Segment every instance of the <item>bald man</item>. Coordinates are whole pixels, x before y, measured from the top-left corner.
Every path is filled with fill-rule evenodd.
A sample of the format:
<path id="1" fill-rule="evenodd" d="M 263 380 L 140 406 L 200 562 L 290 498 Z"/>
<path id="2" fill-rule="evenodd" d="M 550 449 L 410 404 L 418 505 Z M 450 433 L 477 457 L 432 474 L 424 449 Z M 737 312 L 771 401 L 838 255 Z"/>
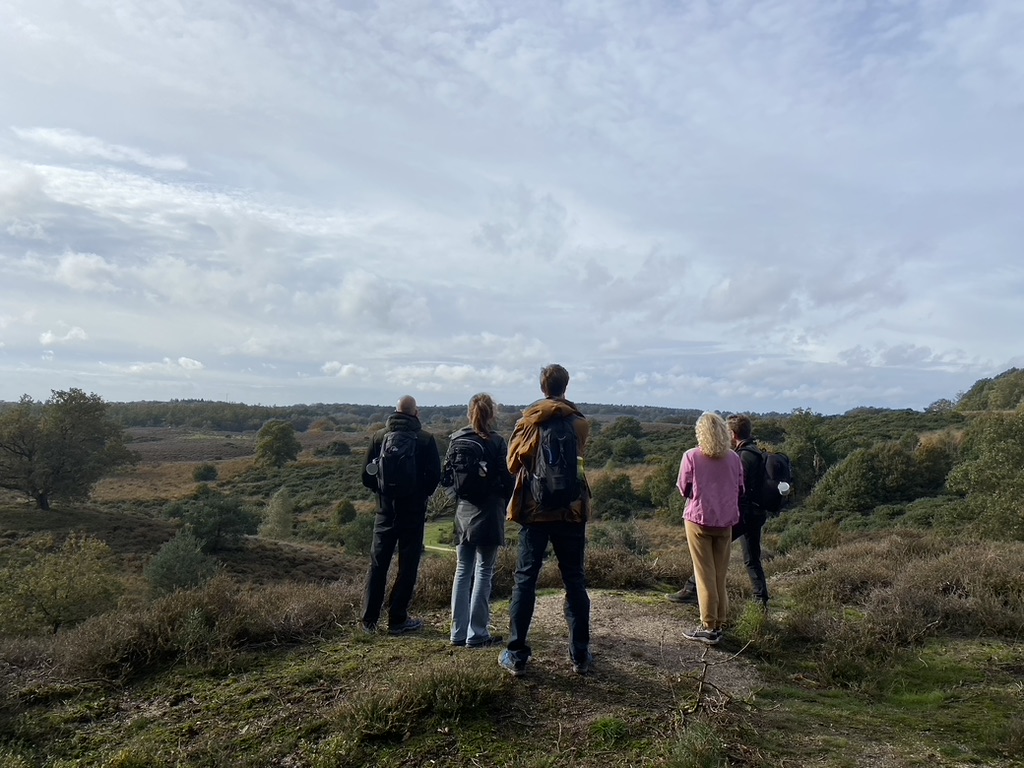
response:
<path id="1" fill-rule="evenodd" d="M 427 501 L 437 487 L 441 474 L 439 451 L 434 437 L 421 428 L 416 401 L 410 394 L 399 399 L 396 409 L 386 420 L 385 427 L 374 434 L 366 453 L 362 478 L 363 485 L 377 494 L 378 506 L 362 604 L 362 628 L 369 633 L 375 633 L 384 602 L 389 567 L 396 547 L 398 551 L 397 573 L 388 596 L 388 632 L 395 636 L 420 630 L 423 622 L 409 615 L 408 610 L 413 596 L 423 544 Z M 379 471 L 382 451 L 402 453 L 406 448 L 414 459 L 410 486 L 401 488 L 385 483 L 382 489 Z"/>

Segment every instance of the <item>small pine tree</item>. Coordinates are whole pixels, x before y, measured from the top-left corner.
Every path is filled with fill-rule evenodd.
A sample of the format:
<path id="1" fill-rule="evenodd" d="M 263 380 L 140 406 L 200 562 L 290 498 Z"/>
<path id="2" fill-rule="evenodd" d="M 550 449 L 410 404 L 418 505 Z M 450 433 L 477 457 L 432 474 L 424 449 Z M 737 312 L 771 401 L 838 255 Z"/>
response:
<path id="1" fill-rule="evenodd" d="M 189 589 L 203 584 L 215 575 L 218 569 L 216 560 L 203 552 L 202 543 L 187 526 L 172 539 L 164 543 L 144 569 L 144 575 L 153 593 L 158 596 L 168 594 L 180 589 Z"/>
<path id="2" fill-rule="evenodd" d="M 266 538 L 277 539 L 287 539 L 293 536 L 295 517 L 295 505 L 287 489 L 282 486 L 273 496 L 268 503 L 264 513 L 264 518 L 259 527 L 259 535 Z"/>

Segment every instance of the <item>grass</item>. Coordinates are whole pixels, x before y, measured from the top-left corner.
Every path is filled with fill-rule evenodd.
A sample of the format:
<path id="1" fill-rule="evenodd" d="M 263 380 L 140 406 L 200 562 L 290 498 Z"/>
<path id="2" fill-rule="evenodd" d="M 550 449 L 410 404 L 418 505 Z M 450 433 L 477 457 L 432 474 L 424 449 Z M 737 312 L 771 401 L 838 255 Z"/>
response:
<path id="1" fill-rule="evenodd" d="M 698 676 L 610 666 L 589 678 L 575 677 L 565 664 L 541 663 L 542 673 L 516 681 L 497 668 L 494 652 L 458 652 L 447 645 L 446 628 L 454 555 L 439 551 L 423 559 L 415 611 L 428 620 L 425 632 L 409 638 L 367 637 L 355 629 L 365 557 L 347 557 L 338 545 L 250 538 L 237 550 L 218 555 L 225 574 L 201 589 L 156 601 L 130 590 L 117 609 L 55 636 L 0 638 L 0 766 L 310 766 L 492 765 L 497 766 L 824 766 L 1010 766 L 1024 750 L 1024 581 L 1024 545 L 953 540 L 908 529 L 854 533 L 820 519 L 782 547 L 782 536 L 766 531 L 766 564 L 774 594 L 768 617 L 747 601 L 749 584 L 737 554 L 728 578 L 734 599 L 732 631 L 722 647 L 732 664 L 753 665 L 761 688 L 748 697 L 703 699 Z M 358 462 L 307 458 L 279 472 L 255 472 L 245 455 L 209 456 L 210 449 L 250 450 L 238 436 L 178 436 L 167 446 L 151 435 L 150 465 L 106 482 L 94 503 L 38 512 L 18 500 L 0 501 L 0 566 L 32 535 L 86 532 L 107 542 L 124 571 L 134 574 L 176 528 L 157 513 L 163 501 L 192 491 L 191 469 L 202 460 L 218 463 L 218 486 L 260 500 L 285 484 L 304 505 L 298 525 L 309 525 L 353 486 Z M 648 519 L 636 523 L 654 550 L 643 557 L 616 547 L 589 550 L 590 587 L 624 594 L 623 609 L 641 617 L 670 609 L 661 594 L 680 585 L 690 569 L 683 528 Z M 515 548 L 502 549 L 495 580 L 494 622 L 505 623 Z M 553 559 L 541 570 L 541 595 L 559 597 L 561 581 Z M 450 519 L 429 523 L 425 541 L 438 549 Z"/>

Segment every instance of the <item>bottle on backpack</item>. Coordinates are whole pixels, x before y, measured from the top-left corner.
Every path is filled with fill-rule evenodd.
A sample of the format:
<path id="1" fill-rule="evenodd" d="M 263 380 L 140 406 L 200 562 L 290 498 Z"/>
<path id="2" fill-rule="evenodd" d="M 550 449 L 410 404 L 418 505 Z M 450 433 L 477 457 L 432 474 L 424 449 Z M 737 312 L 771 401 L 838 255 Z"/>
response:
<path id="1" fill-rule="evenodd" d="M 788 501 L 793 479 L 791 463 L 789 457 L 782 453 L 771 453 L 763 449 L 759 449 L 752 445 L 746 445 L 740 449 L 753 452 L 759 457 L 761 470 L 760 483 L 755 483 L 757 491 L 752 497 L 753 503 L 772 517 L 777 516 Z"/>
<path id="2" fill-rule="evenodd" d="M 385 434 L 382 441 L 380 454 L 377 460 L 376 475 L 380 494 L 392 498 L 403 498 L 415 495 L 418 488 L 418 477 L 416 461 L 416 449 L 417 441 L 415 432 L 400 430 L 395 430 Z"/>
<path id="3" fill-rule="evenodd" d="M 496 467 L 498 459 L 490 455 L 493 451 L 490 441 L 486 441 L 473 431 L 453 434 L 445 461 L 443 485 L 450 479 L 456 497 L 477 505 L 482 504 L 490 494 L 500 492 L 498 473 L 489 467 L 488 462 L 492 462 L 491 466 Z"/>

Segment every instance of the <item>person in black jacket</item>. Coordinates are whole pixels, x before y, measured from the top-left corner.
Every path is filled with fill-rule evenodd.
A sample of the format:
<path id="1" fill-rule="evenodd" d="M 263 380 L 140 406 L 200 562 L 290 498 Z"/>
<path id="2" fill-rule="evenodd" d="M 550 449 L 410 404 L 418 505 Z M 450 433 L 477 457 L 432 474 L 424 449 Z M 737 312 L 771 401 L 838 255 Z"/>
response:
<path id="1" fill-rule="evenodd" d="M 398 550 L 398 570 L 388 598 L 388 628 L 391 635 L 399 635 L 420 630 L 423 621 L 409 616 L 408 610 L 413 596 L 424 539 L 427 500 L 437 487 L 440 477 L 440 459 L 435 437 L 421 428 L 415 399 L 407 394 L 399 400 L 396 411 L 388 417 L 384 428 L 374 433 L 366 453 L 362 478 L 363 485 L 378 494 L 378 511 L 375 519 L 369 566 L 363 595 L 361 620 L 364 631 L 371 633 L 376 631 L 384 600 L 388 571 L 396 546 Z M 415 437 L 415 462 L 416 478 L 414 491 L 409 496 L 391 497 L 380 492 L 377 474 L 382 445 L 387 434 L 396 431 L 411 432 Z"/>
<path id="2" fill-rule="evenodd" d="M 763 609 L 767 610 L 769 597 L 765 574 L 761 558 L 761 545 L 762 529 L 767 519 L 767 513 L 754 501 L 763 483 L 763 464 L 759 451 L 743 450 L 748 447 L 757 447 L 752 435 L 752 425 L 749 416 L 740 414 L 728 416 L 727 423 L 732 435 L 733 448 L 740 456 L 743 468 L 745 490 L 740 500 L 741 520 L 732 530 L 732 540 L 740 539 L 746 568 L 752 585 L 754 597 Z M 698 605 L 695 579 L 692 575 L 682 589 L 667 596 L 670 601 L 685 604 Z"/>
<path id="3" fill-rule="evenodd" d="M 457 563 L 452 587 L 450 640 L 452 645 L 473 648 L 485 648 L 501 642 L 502 638 L 489 632 L 491 586 L 499 550 L 504 541 L 504 522 L 506 506 L 513 490 L 513 479 L 506 466 L 506 442 L 494 429 L 496 421 L 496 405 L 488 393 L 473 395 L 468 408 L 469 425 L 453 433 L 442 469 L 441 486 L 453 488 L 457 501 L 455 520 Z M 477 444 L 484 460 L 473 466 L 460 466 L 456 448 L 467 441 Z M 460 472 L 473 472 L 477 476 L 460 480 Z M 470 492 L 471 481 L 480 487 Z"/>

